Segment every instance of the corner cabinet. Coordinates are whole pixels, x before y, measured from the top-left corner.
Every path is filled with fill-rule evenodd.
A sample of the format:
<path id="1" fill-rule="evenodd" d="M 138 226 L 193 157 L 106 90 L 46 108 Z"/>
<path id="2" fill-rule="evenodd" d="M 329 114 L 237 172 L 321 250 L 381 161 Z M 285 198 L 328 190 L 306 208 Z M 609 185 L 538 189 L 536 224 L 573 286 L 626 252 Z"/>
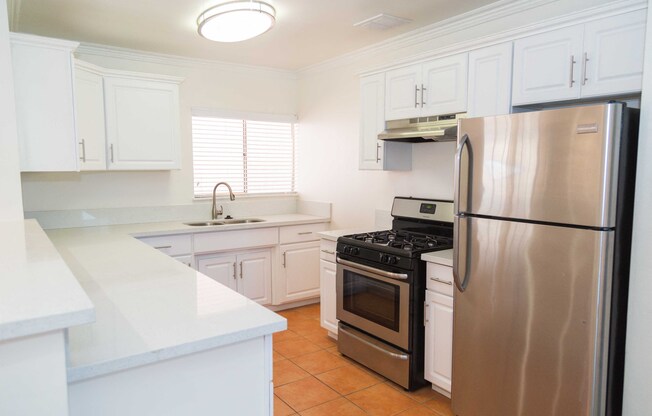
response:
<path id="1" fill-rule="evenodd" d="M 468 117 L 479 117 L 508 114 L 511 110 L 512 55 L 514 45 L 510 42 L 471 51 L 469 55 L 468 100 Z"/>
<path id="2" fill-rule="evenodd" d="M 75 128 L 73 84 L 73 53 L 79 43 L 30 35 L 11 33 L 10 37 L 17 124 L 20 158 L 20 168 L 22 172 L 66 171 L 78 171 L 78 158 Z"/>
<path id="3" fill-rule="evenodd" d="M 467 103 L 468 53 L 464 53 L 386 72 L 385 120 L 391 120 L 453 113 L 466 112 Z"/>
<path id="4" fill-rule="evenodd" d="M 180 168 L 179 145 L 180 141 L 179 118 L 178 80 L 174 78 L 159 77 L 155 79 L 134 74 L 122 73 L 111 73 L 104 76 L 104 89 L 108 154 L 108 168 L 114 170 L 163 170 Z"/>
<path id="5" fill-rule="evenodd" d="M 379 133 L 385 129 L 384 111 L 385 107 L 385 74 L 377 74 L 361 78 L 360 97 L 360 109 L 361 113 L 360 132 L 359 169 L 364 170 L 411 170 L 412 160 L 412 146 L 408 143 L 401 143 L 385 142 L 377 138 Z"/>
<path id="6" fill-rule="evenodd" d="M 631 94 L 641 92 L 646 19 L 646 10 L 640 10 L 517 40 L 514 44 L 514 71 L 512 101 L 514 105 L 559 101 L 602 96 Z"/>

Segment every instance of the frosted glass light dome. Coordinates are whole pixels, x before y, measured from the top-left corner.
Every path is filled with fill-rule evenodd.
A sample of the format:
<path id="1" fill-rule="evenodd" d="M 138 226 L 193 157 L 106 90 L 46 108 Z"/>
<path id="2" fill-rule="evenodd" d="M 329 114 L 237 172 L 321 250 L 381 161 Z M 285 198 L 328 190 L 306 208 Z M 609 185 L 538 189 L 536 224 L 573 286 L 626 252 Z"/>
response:
<path id="1" fill-rule="evenodd" d="M 204 11 L 197 19 L 198 29 L 199 34 L 207 39 L 220 42 L 237 42 L 253 38 L 266 32 L 272 28 L 275 22 L 275 10 L 270 4 L 255 0 L 234 1 L 217 5 Z"/>

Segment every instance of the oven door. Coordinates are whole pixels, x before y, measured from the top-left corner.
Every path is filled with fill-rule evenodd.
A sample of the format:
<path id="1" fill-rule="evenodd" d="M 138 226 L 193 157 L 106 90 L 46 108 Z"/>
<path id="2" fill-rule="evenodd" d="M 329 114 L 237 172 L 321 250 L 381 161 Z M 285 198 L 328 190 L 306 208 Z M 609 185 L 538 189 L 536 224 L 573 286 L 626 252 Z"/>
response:
<path id="1" fill-rule="evenodd" d="M 394 273 L 342 259 L 338 257 L 337 262 L 336 288 L 337 292 L 337 318 L 341 321 L 405 350 L 409 350 L 409 313 L 410 286 L 408 274 Z"/>

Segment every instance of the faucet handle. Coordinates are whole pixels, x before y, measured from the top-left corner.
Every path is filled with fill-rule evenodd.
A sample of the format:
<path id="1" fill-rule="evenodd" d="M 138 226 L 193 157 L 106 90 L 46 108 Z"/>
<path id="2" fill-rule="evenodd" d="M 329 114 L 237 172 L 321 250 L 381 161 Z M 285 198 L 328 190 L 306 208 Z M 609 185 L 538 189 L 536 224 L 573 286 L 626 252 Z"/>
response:
<path id="1" fill-rule="evenodd" d="M 223 214 L 223 206 L 221 205 L 220 204 L 219 209 L 216 210 L 216 216 L 219 216 Z"/>

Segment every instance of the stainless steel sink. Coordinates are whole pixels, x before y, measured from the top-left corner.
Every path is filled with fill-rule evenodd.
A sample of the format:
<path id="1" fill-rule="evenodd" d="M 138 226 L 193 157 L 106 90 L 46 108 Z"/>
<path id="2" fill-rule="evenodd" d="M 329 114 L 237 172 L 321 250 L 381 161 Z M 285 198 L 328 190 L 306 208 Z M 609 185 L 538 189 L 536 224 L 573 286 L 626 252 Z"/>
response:
<path id="1" fill-rule="evenodd" d="M 185 225 L 194 226 L 216 226 L 225 225 L 242 224 L 253 223 L 264 222 L 265 220 L 254 218 L 247 218 L 243 219 L 234 219 L 222 220 L 204 221 L 184 223 Z"/>

